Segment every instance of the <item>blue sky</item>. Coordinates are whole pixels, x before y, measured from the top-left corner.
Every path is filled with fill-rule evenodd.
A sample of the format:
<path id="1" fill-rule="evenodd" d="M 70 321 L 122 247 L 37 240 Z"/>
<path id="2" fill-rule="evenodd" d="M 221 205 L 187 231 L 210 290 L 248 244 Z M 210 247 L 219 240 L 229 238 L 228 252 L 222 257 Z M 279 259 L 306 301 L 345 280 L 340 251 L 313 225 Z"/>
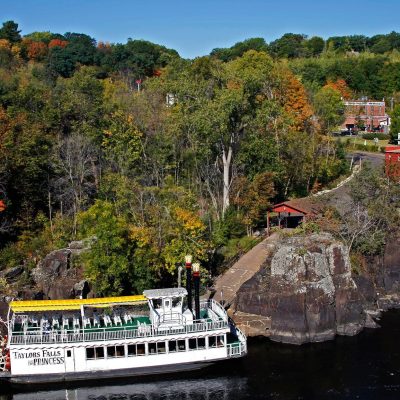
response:
<path id="1" fill-rule="evenodd" d="M 13 20 L 18 23 L 24 35 L 36 30 L 63 33 L 70 31 L 88 34 L 98 40 L 125 43 L 128 38 L 149 40 L 175 49 L 184 57 L 191 58 L 207 54 L 215 47 L 228 47 L 239 41 L 252 37 L 264 37 L 268 42 L 277 38 L 286 32 L 303 33 L 311 36 L 318 35 L 326 38 L 333 35 L 364 34 L 369 36 L 379 33 L 387 33 L 393 30 L 400 31 L 400 0 L 245 0 L 79 0 L 0 0 L 0 21 Z"/>

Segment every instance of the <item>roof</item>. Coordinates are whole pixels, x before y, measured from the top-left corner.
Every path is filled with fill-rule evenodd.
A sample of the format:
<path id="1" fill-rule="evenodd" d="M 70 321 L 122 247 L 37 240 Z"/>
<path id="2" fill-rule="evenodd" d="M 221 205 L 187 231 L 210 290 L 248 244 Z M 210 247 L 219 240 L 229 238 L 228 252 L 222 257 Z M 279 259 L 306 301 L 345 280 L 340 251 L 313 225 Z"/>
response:
<path id="1" fill-rule="evenodd" d="M 78 299 L 52 300 L 39 300 L 17 301 L 12 301 L 10 304 L 11 310 L 16 313 L 21 312 L 48 311 L 56 311 L 79 310 L 81 306 L 102 307 L 107 307 L 117 305 L 125 305 L 138 303 L 146 301 L 146 297 L 142 295 L 137 295 L 133 296 L 106 297 L 104 298 Z"/>
<path id="2" fill-rule="evenodd" d="M 305 215 L 314 215 L 318 214 L 321 210 L 321 206 L 309 197 L 304 197 L 306 198 L 301 198 L 285 201 L 277 204 L 272 207 L 272 211 L 282 212 L 287 210 L 276 210 L 278 209 L 282 209 L 282 207 L 291 209 Z"/>
<path id="3" fill-rule="evenodd" d="M 143 292 L 144 296 L 149 299 L 156 298 L 168 298 L 173 297 L 186 296 L 187 295 L 187 291 L 186 289 L 182 287 L 177 287 L 179 288 L 166 288 L 160 289 L 146 290 Z"/>
<path id="4" fill-rule="evenodd" d="M 385 153 L 399 153 L 400 151 L 400 146 L 398 145 L 390 145 L 385 147 Z"/>

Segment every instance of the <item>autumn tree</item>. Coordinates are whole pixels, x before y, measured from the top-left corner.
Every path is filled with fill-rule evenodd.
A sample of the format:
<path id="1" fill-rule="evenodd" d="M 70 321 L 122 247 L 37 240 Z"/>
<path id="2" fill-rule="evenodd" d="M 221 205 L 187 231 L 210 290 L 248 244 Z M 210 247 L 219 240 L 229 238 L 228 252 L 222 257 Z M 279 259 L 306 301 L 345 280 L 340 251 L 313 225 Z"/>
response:
<path id="1" fill-rule="evenodd" d="M 68 45 L 68 41 L 56 38 L 50 40 L 48 46 L 49 49 L 56 47 L 64 48 Z"/>
<path id="2" fill-rule="evenodd" d="M 310 120 L 313 114 L 313 111 L 304 88 L 297 78 L 288 69 L 284 69 L 281 71 L 282 75 L 282 84 L 280 96 L 285 110 L 292 119 L 290 128 L 296 131 L 304 131 L 310 124 Z"/>
<path id="3" fill-rule="evenodd" d="M 256 175 L 252 181 L 245 177 L 246 176 L 237 177 L 233 183 L 232 196 L 233 203 L 238 209 L 247 231 L 247 235 L 251 236 L 253 232 L 253 228 L 261 221 L 265 218 L 266 212 L 270 206 L 272 197 L 275 195 L 273 174 L 269 172 L 265 172 Z"/>
<path id="4" fill-rule="evenodd" d="M 337 91 L 342 95 L 343 99 L 347 100 L 353 97 L 352 93 L 345 80 L 343 79 L 337 79 L 336 81 L 328 80 L 327 84 L 323 87 L 326 88 L 330 88 Z"/>
<path id="5" fill-rule="evenodd" d="M 46 44 L 42 42 L 32 41 L 31 41 L 24 39 L 23 43 L 27 48 L 27 53 L 28 57 L 30 60 L 41 61 L 47 56 L 48 49 Z"/>

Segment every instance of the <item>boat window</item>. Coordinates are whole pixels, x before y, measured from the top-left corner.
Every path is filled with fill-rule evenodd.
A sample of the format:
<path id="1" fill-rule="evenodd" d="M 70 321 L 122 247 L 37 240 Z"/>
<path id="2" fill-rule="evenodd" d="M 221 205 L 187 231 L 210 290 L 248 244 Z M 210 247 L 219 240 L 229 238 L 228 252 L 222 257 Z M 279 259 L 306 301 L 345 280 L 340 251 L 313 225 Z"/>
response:
<path id="1" fill-rule="evenodd" d="M 149 342 L 148 347 L 149 354 L 156 354 L 156 343 L 150 343 Z"/>
<path id="2" fill-rule="evenodd" d="M 136 345 L 128 345 L 127 347 L 128 353 L 128 357 L 136 356 L 137 354 L 137 349 Z"/>
<path id="3" fill-rule="evenodd" d="M 149 354 L 162 354 L 166 353 L 166 346 L 164 340 L 163 342 L 151 343 L 148 344 L 149 348 Z"/>
<path id="4" fill-rule="evenodd" d="M 157 345 L 157 352 L 158 354 L 162 354 L 166 353 L 166 346 L 164 341 L 162 342 L 158 342 Z"/>
<path id="5" fill-rule="evenodd" d="M 71 350 L 67 350 L 67 357 L 71 357 L 72 355 L 72 351 Z"/>
<path id="6" fill-rule="evenodd" d="M 137 344 L 137 355 L 144 355 L 146 354 L 145 345 L 146 344 Z"/>
<path id="7" fill-rule="evenodd" d="M 218 336 L 217 337 L 217 347 L 224 347 L 224 336 L 222 335 Z"/>
<path id="8" fill-rule="evenodd" d="M 198 338 L 197 341 L 197 345 L 198 349 L 205 349 L 206 347 L 206 345 L 205 338 Z"/>
<path id="9" fill-rule="evenodd" d="M 125 348 L 122 344 L 122 346 L 116 346 L 116 357 L 124 357 L 125 355 Z"/>
<path id="10" fill-rule="evenodd" d="M 172 340 L 168 342 L 168 346 L 170 354 L 172 352 L 177 352 L 177 342 L 176 340 Z"/>
<path id="11" fill-rule="evenodd" d="M 186 341 L 184 340 L 179 340 L 177 341 L 178 347 L 178 351 L 186 351 Z"/>
<path id="12" fill-rule="evenodd" d="M 110 358 L 115 358 L 116 356 L 115 346 L 108 346 L 107 349 L 107 357 Z"/>
<path id="13" fill-rule="evenodd" d="M 88 360 L 95 359 L 95 353 L 94 348 L 86 348 L 86 359 Z"/>
<path id="14" fill-rule="evenodd" d="M 174 297 L 172 300 L 172 307 L 177 307 L 181 305 L 180 297 Z"/>
<path id="15" fill-rule="evenodd" d="M 216 347 L 216 338 L 215 336 L 211 336 L 209 337 L 208 338 L 208 343 L 209 347 Z"/>
<path id="16" fill-rule="evenodd" d="M 158 309 L 162 307 L 162 299 L 154 299 L 152 300 L 154 309 Z"/>
<path id="17" fill-rule="evenodd" d="M 189 342 L 189 350 L 196 350 L 197 348 L 197 339 L 195 338 L 190 338 L 188 342 Z"/>
<path id="18" fill-rule="evenodd" d="M 206 348 L 206 343 L 205 338 L 190 338 L 189 341 L 189 350 L 204 349 Z"/>
<path id="19" fill-rule="evenodd" d="M 113 358 L 124 357 L 125 355 L 125 347 L 122 345 L 118 345 L 120 346 L 108 346 L 107 349 L 107 357 L 109 358 Z"/>
<path id="20" fill-rule="evenodd" d="M 96 347 L 95 350 L 95 355 L 96 359 L 103 358 L 104 358 L 104 348 L 102 347 Z"/>
<path id="21" fill-rule="evenodd" d="M 164 302 L 165 309 L 166 308 L 170 308 L 170 300 L 168 299 L 167 298 Z"/>

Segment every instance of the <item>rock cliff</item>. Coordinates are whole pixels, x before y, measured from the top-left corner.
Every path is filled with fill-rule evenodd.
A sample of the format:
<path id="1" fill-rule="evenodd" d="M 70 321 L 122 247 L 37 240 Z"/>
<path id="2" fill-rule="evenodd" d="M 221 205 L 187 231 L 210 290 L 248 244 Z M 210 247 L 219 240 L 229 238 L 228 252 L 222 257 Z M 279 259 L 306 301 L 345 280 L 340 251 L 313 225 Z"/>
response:
<path id="1" fill-rule="evenodd" d="M 74 258 L 89 248 L 92 239 L 85 241 L 74 241 L 70 243 L 68 247 L 51 252 L 42 260 L 37 265 L 29 274 L 22 266 L 13 268 L 5 271 L 0 276 L 5 279 L 8 285 L 9 293 L 0 293 L 0 317 L 5 318 L 6 313 L 8 308 L 7 304 L 12 298 L 29 299 L 62 299 L 81 297 L 86 297 L 90 292 L 90 285 L 83 277 L 83 269 L 78 265 L 74 265 Z M 17 280 L 22 277 L 23 279 Z"/>
<path id="2" fill-rule="evenodd" d="M 259 272 L 241 286 L 237 294 L 233 315 L 251 314 L 270 318 L 270 326 L 268 330 L 246 330 L 253 335 L 267 335 L 273 340 L 297 344 L 322 341 L 331 339 L 336 335 L 355 335 L 366 326 L 371 327 L 375 325 L 370 315 L 378 316 L 380 308 L 379 302 L 386 298 L 387 308 L 397 304 L 395 297 L 399 291 L 400 275 L 399 257 L 383 257 L 379 266 L 376 259 L 369 261 L 369 270 L 363 275 L 352 276 L 351 266 L 347 248 L 328 233 L 283 238 L 272 253 L 266 260 Z"/>

